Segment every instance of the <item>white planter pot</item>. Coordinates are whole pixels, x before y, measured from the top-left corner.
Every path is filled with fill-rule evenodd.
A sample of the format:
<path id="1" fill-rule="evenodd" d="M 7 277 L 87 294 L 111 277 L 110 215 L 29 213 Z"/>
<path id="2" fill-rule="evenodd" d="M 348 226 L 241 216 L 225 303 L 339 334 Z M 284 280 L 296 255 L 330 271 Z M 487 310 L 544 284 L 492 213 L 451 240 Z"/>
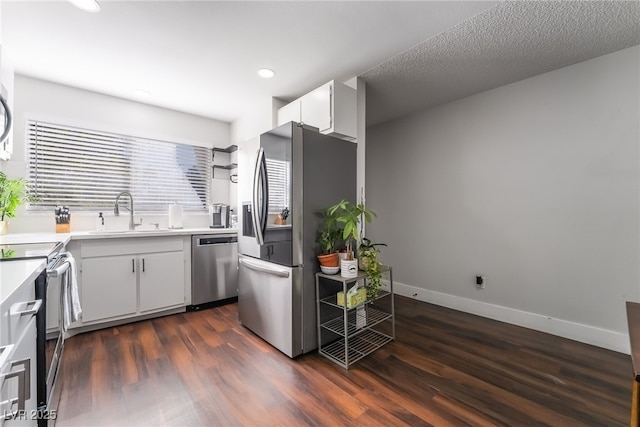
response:
<path id="1" fill-rule="evenodd" d="M 358 276 L 358 263 L 357 259 L 351 260 L 347 260 L 344 259 L 340 260 L 341 268 L 341 276 L 347 278 L 352 278 Z"/>
<path id="2" fill-rule="evenodd" d="M 8 233 L 8 221 L 0 221 L 0 235 L 4 235 Z"/>

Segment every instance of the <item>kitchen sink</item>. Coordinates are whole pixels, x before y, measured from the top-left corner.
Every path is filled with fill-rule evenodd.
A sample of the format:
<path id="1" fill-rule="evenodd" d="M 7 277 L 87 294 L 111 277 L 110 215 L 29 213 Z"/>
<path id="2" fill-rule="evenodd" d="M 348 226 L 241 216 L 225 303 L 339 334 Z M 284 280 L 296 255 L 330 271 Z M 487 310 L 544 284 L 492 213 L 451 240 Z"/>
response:
<path id="1" fill-rule="evenodd" d="M 162 232 L 166 232 L 170 230 L 167 228 L 157 228 L 139 228 L 135 230 L 97 230 L 89 231 L 90 234 L 134 234 L 143 233 Z"/>

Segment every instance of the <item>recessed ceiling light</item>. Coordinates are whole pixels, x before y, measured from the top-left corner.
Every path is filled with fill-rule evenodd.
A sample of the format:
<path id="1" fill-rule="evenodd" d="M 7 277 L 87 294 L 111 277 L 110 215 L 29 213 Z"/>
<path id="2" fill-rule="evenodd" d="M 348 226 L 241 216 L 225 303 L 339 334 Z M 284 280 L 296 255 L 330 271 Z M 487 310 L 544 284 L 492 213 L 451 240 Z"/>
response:
<path id="1" fill-rule="evenodd" d="M 67 0 L 75 6 L 85 11 L 92 12 L 99 12 L 101 8 L 99 4 L 96 0 Z"/>
<path id="2" fill-rule="evenodd" d="M 263 78 L 270 78 L 274 77 L 275 73 L 272 69 L 266 68 L 262 68 L 258 70 L 258 75 Z"/>
<path id="3" fill-rule="evenodd" d="M 135 89 L 133 92 L 135 96 L 142 98 L 145 98 L 149 96 L 151 94 L 147 91 L 142 89 Z"/>

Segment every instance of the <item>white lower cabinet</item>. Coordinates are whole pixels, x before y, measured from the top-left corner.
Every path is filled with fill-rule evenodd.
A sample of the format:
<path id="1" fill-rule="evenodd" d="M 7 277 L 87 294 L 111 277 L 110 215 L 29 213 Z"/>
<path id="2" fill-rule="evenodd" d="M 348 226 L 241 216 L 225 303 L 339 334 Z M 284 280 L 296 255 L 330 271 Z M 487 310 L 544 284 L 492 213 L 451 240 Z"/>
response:
<path id="1" fill-rule="evenodd" d="M 151 238 L 142 240 L 138 239 L 119 239 L 106 242 L 93 241 L 82 244 L 81 252 L 82 256 L 80 280 L 82 311 L 82 325 L 132 317 L 183 306 L 185 302 L 185 258 L 182 239 L 178 238 L 173 239 Z"/>
<path id="2" fill-rule="evenodd" d="M 141 260 L 142 268 L 140 272 L 139 288 L 140 304 L 140 311 L 143 312 L 184 304 L 185 297 L 184 292 L 184 259 L 183 252 L 174 252 L 155 254 L 147 254 L 143 256 Z"/>
<path id="3" fill-rule="evenodd" d="M 27 426 L 36 426 L 38 413 L 37 378 L 37 337 L 36 314 L 43 309 L 41 301 L 35 299 L 35 287 L 33 281 L 27 281 L 8 294 L 1 295 L 2 299 L 0 303 L 0 427 Z M 21 263 L 29 261 L 10 261 L 17 263 Z"/>
<path id="4" fill-rule="evenodd" d="M 35 315 L 30 320 L 26 325 L 19 340 L 15 344 L 15 348 L 10 360 L 0 372 L 0 395 L 2 399 L 0 406 L 2 410 L 2 421 L 0 426 L 4 427 L 21 426 L 37 426 L 37 372 L 36 363 L 37 357 L 36 338 L 37 332 Z"/>
<path id="5" fill-rule="evenodd" d="M 136 258 L 132 255 L 122 256 L 88 258 L 82 260 L 82 295 L 81 302 L 83 311 L 82 316 L 83 323 L 120 316 L 136 314 L 137 309 L 137 281 L 135 268 Z"/>

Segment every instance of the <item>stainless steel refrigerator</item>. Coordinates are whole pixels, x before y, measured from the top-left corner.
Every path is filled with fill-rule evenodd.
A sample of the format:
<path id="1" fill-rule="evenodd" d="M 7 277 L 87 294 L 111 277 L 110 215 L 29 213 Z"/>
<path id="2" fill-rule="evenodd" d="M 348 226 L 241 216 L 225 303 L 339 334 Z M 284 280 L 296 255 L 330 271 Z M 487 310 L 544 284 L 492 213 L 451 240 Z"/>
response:
<path id="1" fill-rule="evenodd" d="M 289 122 L 261 135 L 259 139 L 259 146 L 244 153 L 244 164 L 253 164 L 251 173 L 238 174 L 242 178 L 252 177 L 245 193 L 240 191 L 242 206 L 240 210 L 238 235 L 239 259 L 238 307 L 240 322 L 275 347 L 290 357 L 294 357 L 317 348 L 317 335 L 315 293 L 315 274 L 319 269 L 315 242 L 321 220 L 321 210 L 343 199 L 356 201 L 356 143 L 328 136 L 294 122 Z"/>

